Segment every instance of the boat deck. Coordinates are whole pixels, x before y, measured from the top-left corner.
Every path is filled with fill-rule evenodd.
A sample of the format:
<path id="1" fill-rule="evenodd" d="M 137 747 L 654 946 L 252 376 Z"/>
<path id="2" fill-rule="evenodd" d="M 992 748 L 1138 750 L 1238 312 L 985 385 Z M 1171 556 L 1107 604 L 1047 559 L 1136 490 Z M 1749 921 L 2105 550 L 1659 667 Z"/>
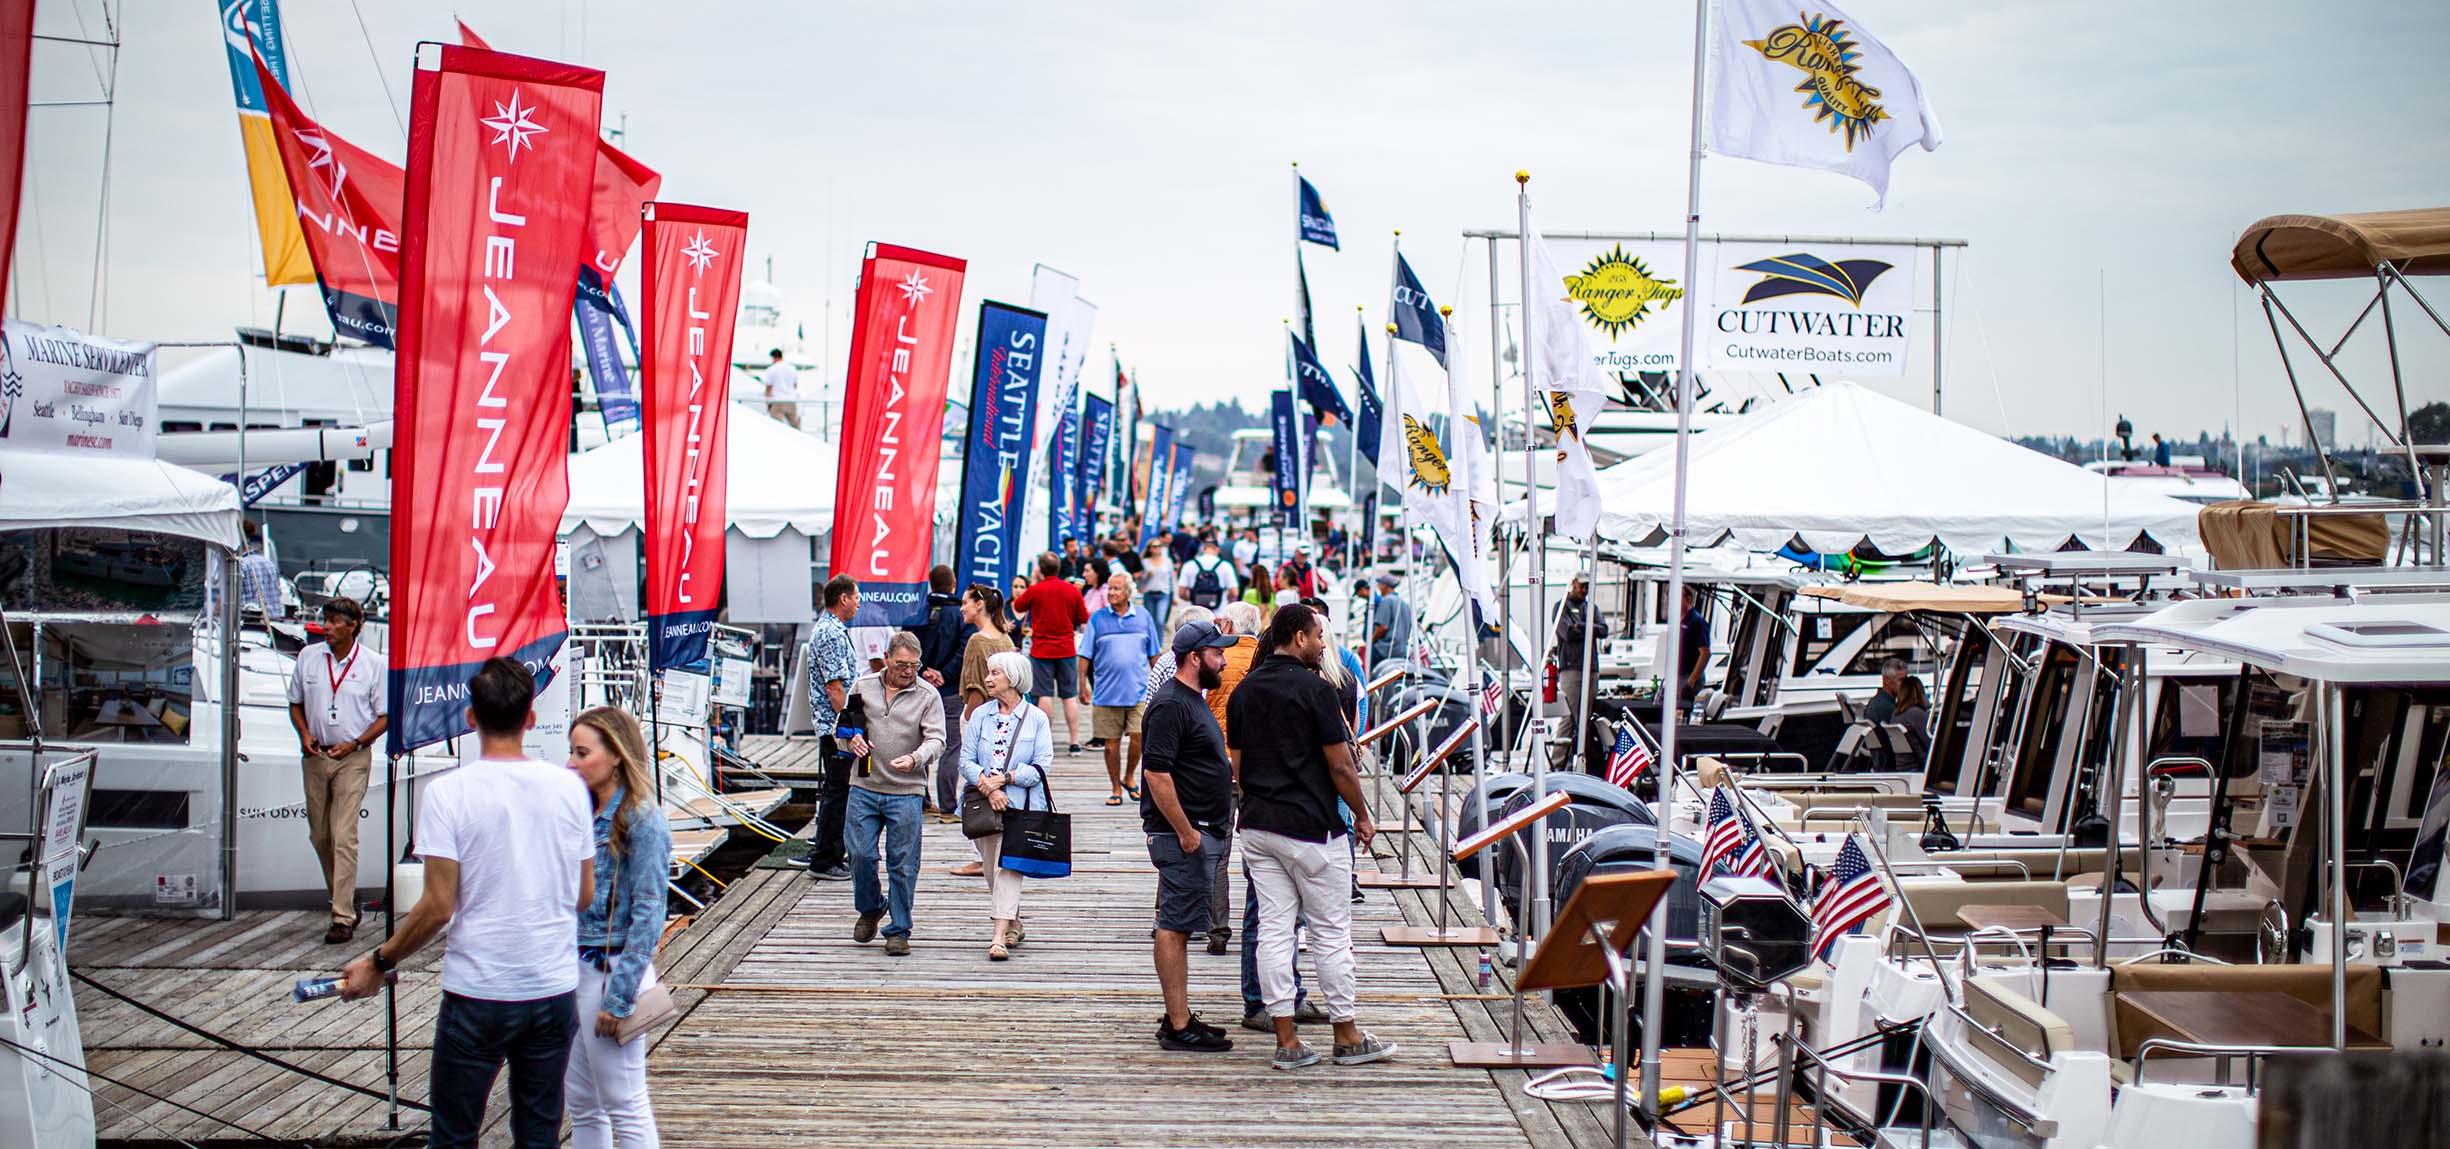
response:
<path id="1" fill-rule="evenodd" d="M 762 1147 L 785 1140 L 875 1147 L 1018 1143 L 1045 1146 L 1209 1146 L 1224 1138 L 1278 1145 L 1594 1146 L 1611 1143 L 1605 1104 L 1545 1103 L 1522 1095 L 1523 1072 L 1451 1069 L 1447 1041 L 1502 1039 L 1508 1002 L 1476 992 L 1470 951 L 1396 949 L 1376 942 L 1380 925 L 1434 921 L 1434 892 L 1374 891 L 1355 909 L 1362 1023 L 1403 1048 L 1388 1064 L 1271 1073 L 1267 1038 L 1234 1028 L 1238 1048 L 1223 1055 L 1165 1054 L 1152 1041 L 1159 1007 L 1146 936 L 1154 888 L 1135 809 L 1103 807 L 1104 767 L 1094 755 L 1058 755 L 1057 800 L 1076 817 L 1074 876 L 1030 883 L 1022 904 L 1030 936 L 1009 963 L 987 962 L 985 884 L 945 872 L 973 854 L 951 825 L 927 825 L 911 957 L 887 959 L 880 944 L 854 945 L 849 883 L 812 883 L 797 869 L 753 868 L 668 939 L 657 963 L 685 1015 L 653 1040 L 649 1081 L 667 1144 Z M 82 985 L 78 994 L 92 1068 L 125 1084 L 98 1083 L 97 1115 L 106 1141 L 244 1139 L 248 1134 L 174 1105 L 201 1110 L 263 1136 L 333 1145 L 387 1142 L 383 1002 L 289 1004 L 290 982 L 328 970 L 362 947 L 322 947 L 319 914 L 243 913 L 234 922 L 86 918 L 76 931 L 74 964 L 97 982 L 235 1041 L 371 1091 L 371 1095 L 316 1081 L 224 1048 Z M 401 1096 L 423 1100 L 439 945 L 409 962 L 398 993 Z M 1239 1014 L 1237 958 L 1194 949 L 1191 965 L 1193 1008 L 1228 1026 Z M 1543 1007 L 1530 1012 L 1530 1036 L 1567 1041 L 1561 1022 Z M 746 747 L 760 763 L 812 744 L 759 738 Z M 488 1144 L 507 1143 L 498 1095 Z M 1457 920 L 1475 924 L 1478 912 L 1458 897 Z M 401 1128 L 420 1128 L 423 1114 L 404 1107 Z"/>

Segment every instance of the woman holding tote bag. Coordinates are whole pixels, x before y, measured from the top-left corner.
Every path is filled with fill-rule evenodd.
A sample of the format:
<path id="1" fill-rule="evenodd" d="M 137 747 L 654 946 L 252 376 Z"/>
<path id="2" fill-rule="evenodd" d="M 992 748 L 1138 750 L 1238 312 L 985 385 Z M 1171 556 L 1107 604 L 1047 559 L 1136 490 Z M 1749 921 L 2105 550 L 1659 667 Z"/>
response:
<path id="1" fill-rule="evenodd" d="M 998 866 L 1003 838 L 1002 832 L 978 833 L 1000 822 L 1004 810 L 1048 810 L 1046 775 L 1052 756 L 1051 729 L 1043 712 L 1023 699 L 1019 688 L 1031 680 L 1032 668 L 1026 655 L 1008 650 L 989 656 L 985 681 L 987 700 L 970 711 L 965 723 L 960 764 L 964 833 L 977 843 L 990 889 L 993 934 L 987 957 L 993 961 L 1008 960 L 1010 947 L 1020 945 L 1026 934 L 1018 918 L 1023 875 Z"/>

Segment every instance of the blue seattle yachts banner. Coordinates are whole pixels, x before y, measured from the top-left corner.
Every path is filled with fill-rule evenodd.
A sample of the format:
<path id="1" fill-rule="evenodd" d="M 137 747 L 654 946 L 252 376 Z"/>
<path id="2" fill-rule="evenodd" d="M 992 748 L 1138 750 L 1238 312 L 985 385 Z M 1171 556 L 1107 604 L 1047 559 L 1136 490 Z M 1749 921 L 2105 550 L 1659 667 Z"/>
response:
<path id="1" fill-rule="evenodd" d="M 1004 592 L 1021 568 L 1025 542 L 1019 537 L 1027 493 L 1033 426 L 1047 318 L 1043 313 L 994 302 L 981 303 L 969 422 L 964 453 L 961 508 L 956 562 L 961 588 L 980 583 Z"/>
<path id="2" fill-rule="evenodd" d="M 1106 482 L 1107 465 L 1114 425 L 1114 403 L 1106 397 L 1092 393 L 1085 396 L 1082 418 L 1082 439 L 1078 462 L 1078 477 L 1073 504 L 1076 536 L 1086 540 L 1094 536 L 1096 502 Z"/>
<path id="3" fill-rule="evenodd" d="M 1152 424 L 1152 450 L 1145 504 L 1142 509 L 1141 528 L 1138 545 L 1144 548 L 1158 534 L 1167 508 L 1172 505 L 1169 491 L 1173 473 L 1172 467 L 1174 431 L 1164 424 Z"/>
<path id="4" fill-rule="evenodd" d="M 1064 539 L 1078 536 L 1074 503 L 1078 485 L 1076 478 L 1080 425 L 1078 406 L 1068 389 L 1058 399 L 1057 424 L 1047 445 L 1050 453 L 1048 480 L 1050 504 L 1048 549 L 1060 551 Z"/>
<path id="5" fill-rule="evenodd" d="M 1272 393 L 1271 406 L 1274 468 L 1271 484 L 1276 525 L 1282 526 L 1297 525 L 1300 521 L 1300 489 L 1303 464 L 1298 418 L 1293 393 L 1288 389 L 1280 389 Z"/>

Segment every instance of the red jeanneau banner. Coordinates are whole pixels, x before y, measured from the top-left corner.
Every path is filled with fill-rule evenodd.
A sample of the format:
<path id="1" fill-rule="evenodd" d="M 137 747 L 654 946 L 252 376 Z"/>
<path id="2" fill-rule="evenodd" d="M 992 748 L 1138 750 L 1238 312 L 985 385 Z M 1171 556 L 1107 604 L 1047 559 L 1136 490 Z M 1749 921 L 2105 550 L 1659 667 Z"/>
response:
<path id="1" fill-rule="evenodd" d="M 391 750 L 396 754 L 465 732 L 466 683 L 483 660 L 514 657 L 544 676 L 568 629 L 554 574 L 556 529 L 568 497 L 565 449 L 570 419 L 570 318 L 578 269 L 586 258 L 588 207 L 601 105 L 602 72 L 465 47 L 421 45 L 413 85 L 396 377 L 391 570 Z"/>
<path id="2" fill-rule="evenodd" d="M 0 314 L 4 314 L 11 256 L 14 247 L 23 166 L 26 122 L 29 108 L 30 61 L 35 0 L 0 0 Z"/>
<path id="3" fill-rule="evenodd" d="M 907 625 L 923 621 L 932 543 L 933 515 L 953 339 L 966 269 L 965 260 L 890 245 L 871 244 L 862 266 L 849 362 L 829 566 L 833 574 L 848 574 L 860 583 L 862 603 L 855 625 Z"/>
<path id="4" fill-rule="evenodd" d="M 728 379 L 748 217 L 742 212 L 667 203 L 645 204 L 643 258 L 644 336 L 641 361 L 646 488 L 645 527 L 649 644 L 653 671 L 694 662 L 704 657 L 723 582 L 727 515 Z"/>
<path id="5" fill-rule="evenodd" d="M 274 136 L 325 304 L 337 334 L 382 347 L 394 347 L 398 316 L 404 174 L 401 168 L 329 132 L 303 113 L 258 56 L 253 62 L 265 97 Z"/>
<path id="6" fill-rule="evenodd" d="M 591 189 L 589 266 L 598 272 L 602 284 L 611 285 L 640 229 L 642 205 L 653 199 L 660 187 L 661 175 L 606 141 L 599 140 Z M 491 46 L 462 21 L 457 24 L 463 45 L 486 50 Z"/>

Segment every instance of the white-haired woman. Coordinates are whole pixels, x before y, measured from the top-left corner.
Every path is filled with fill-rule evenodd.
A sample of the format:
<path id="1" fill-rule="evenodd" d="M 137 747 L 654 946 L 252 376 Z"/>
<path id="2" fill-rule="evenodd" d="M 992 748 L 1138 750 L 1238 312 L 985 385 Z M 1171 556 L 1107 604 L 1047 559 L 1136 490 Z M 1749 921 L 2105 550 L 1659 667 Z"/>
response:
<path id="1" fill-rule="evenodd" d="M 1020 689 L 1031 680 L 1033 668 L 1026 654 L 1005 650 L 988 657 L 985 680 L 986 700 L 972 710 L 965 721 L 960 767 L 965 803 L 983 798 L 993 810 L 1049 810 L 1045 773 L 1052 759 L 1051 729 L 1043 712 L 1023 699 Z M 990 888 L 992 928 L 988 957 L 994 961 L 1005 961 L 1026 936 L 1018 918 L 1023 875 L 999 867 L 1001 833 L 975 839 Z"/>

